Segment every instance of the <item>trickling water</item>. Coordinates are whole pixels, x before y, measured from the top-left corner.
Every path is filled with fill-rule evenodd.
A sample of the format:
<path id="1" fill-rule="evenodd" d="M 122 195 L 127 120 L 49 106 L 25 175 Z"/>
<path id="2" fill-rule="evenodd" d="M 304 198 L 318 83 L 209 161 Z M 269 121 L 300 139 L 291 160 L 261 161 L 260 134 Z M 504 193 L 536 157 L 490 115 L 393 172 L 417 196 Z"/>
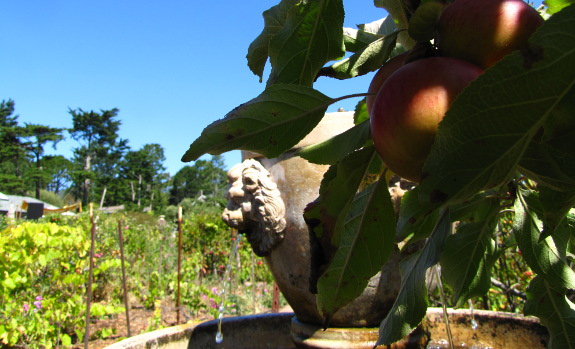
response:
<path id="1" fill-rule="evenodd" d="M 223 282 L 222 288 L 220 292 L 220 304 L 218 310 L 218 327 L 217 332 L 215 338 L 216 343 L 222 343 L 223 341 L 222 324 L 224 316 L 225 310 L 225 303 L 227 292 L 228 285 L 229 285 L 231 270 L 237 254 L 237 252 L 242 235 L 241 233 L 238 233 L 232 247 L 232 250 L 229 256 L 229 259 L 224 273 Z"/>
<path id="2" fill-rule="evenodd" d="M 474 330 L 476 330 L 478 327 L 479 326 L 477 322 L 474 317 L 474 312 L 473 314 L 474 309 L 473 304 L 471 300 L 468 300 L 469 306 L 470 306 L 471 324 L 471 328 Z"/>
<path id="3" fill-rule="evenodd" d="M 441 279 L 440 268 L 437 264 L 433 267 L 435 271 L 435 276 L 437 279 L 437 284 L 440 292 L 440 296 L 442 304 L 444 318 L 447 334 L 448 340 L 448 344 L 450 349 L 454 349 L 453 338 L 448 317 L 447 308 L 447 302 L 444 291 Z"/>

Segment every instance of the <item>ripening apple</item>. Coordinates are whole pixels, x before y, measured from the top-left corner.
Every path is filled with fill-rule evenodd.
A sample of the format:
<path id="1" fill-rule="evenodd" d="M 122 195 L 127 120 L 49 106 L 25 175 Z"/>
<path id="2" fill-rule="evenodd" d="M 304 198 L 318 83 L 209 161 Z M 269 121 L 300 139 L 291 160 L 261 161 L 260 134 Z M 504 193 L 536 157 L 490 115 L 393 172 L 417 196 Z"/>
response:
<path id="1" fill-rule="evenodd" d="M 483 72 L 481 68 L 462 60 L 445 57 L 433 57 L 418 60 L 404 65 L 386 79 L 375 99 L 371 116 L 371 134 L 376 149 L 383 161 L 390 170 L 401 177 L 414 182 L 419 182 L 422 172 L 422 168 L 432 146 L 438 129 L 439 124 L 455 98 L 467 85 Z"/>
<path id="2" fill-rule="evenodd" d="M 409 52 L 404 52 L 388 60 L 376 73 L 372 79 L 367 93 L 371 93 L 366 98 L 366 107 L 369 115 L 371 115 L 371 112 L 374 100 L 377 93 L 387 78 L 398 69 L 403 65 L 408 53 Z"/>
<path id="3" fill-rule="evenodd" d="M 523 49 L 528 46 L 528 40 L 535 30 L 545 21 L 536 10 L 522 0 L 456 0 L 443 10 L 438 21 L 436 43 L 441 55 L 465 60 L 485 69 L 489 67 L 514 50 Z"/>

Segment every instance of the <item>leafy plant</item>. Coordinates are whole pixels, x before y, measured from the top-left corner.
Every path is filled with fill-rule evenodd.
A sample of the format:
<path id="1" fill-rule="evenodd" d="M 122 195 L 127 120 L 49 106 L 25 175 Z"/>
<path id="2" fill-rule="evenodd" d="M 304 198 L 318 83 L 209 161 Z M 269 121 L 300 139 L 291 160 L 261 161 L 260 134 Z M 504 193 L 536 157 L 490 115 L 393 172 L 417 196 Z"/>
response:
<path id="1" fill-rule="evenodd" d="M 548 18 L 530 38 L 527 48 L 507 55 L 474 80 L 455 100 L 441 122 L 431 150 L 423 166 L 421 181 L 402 198 L 399 216 L 394 216 L 387 188 L 392 175 L 376 154 L 369 135 L 369 118 L 363 100 L 358 103 L 355 113 L 356 126 L 333 140 L 303 150 L 299 155 L 313 162 L 333 165 L 325 176 L 318 198 L 305 214 L 322 222 L 313 233 L 329 241 L 332 258 L 322 268 L 342 271 L 322 274 L 317 283 L 319 308 L 326 318 L 356 297 L 389 256 L 387 252 L 399 240 L 402 248 L 423 240 L 423 248 L 402 262 L 401 291 L 389 314 L 382 320 L 378 344 L 390 344 L 400 339 L 421 322 L 428 304 L 424 273 L 439 262 L 443 271 L 444 281 L 452 292 L 452 305 L 461 306 L 472 298 L 483 296 L 491 287 L 493 271 L 499 257 L 511 249 L 519 250 L 525 264 L 536 276 L 530 281 L 523 313 L 538 316 L 551 333 L 551 348 L 574 347 L 575 307 L 566 294 L 575 287 L 572 265 L 574 223 L 571 209 L 575 203 L 575 159 L 573 155 L 575 128 L 575 6 L 572 0 L 549 1 L 544 18 Z M 271 158 L 285 153 L 319 123 L 329 106 L 342 99 L 367 95 L 361 92 L 332 99 L 314 88 L 314 82 L 326 76 L 341 79 L 349 79 L 378 69 L 399 52 L 408 50 L 414 60 L 437 52 L 431 41 L 442 2 L 395 0 L 375 0 L 391 14 L 386 19 L 354 29 L 342 28 L 344 13 L 343 0 L 309 1 L 284 0 L 264 13 L 265 28 L 248 49 L 248 66 L 261 80 L 268 59 L 272 67 L 264 92 L 208 126 L 183 156 L 184 161 L 195 160 L 205 153 L 218 154 L 235 149 L 254 151 Z M 510 237 L 504 250 L 501 245 L 502 232 L 506 229 Z M 371 185 L 365 183 L 376 174 L 380 179 Z M 388 224 L 379 226 L 369 223 L 378 219 Z M 370 256 L 371 264 L 357 256 Z M 505 228 L 503 221 L 513 223 Z M 346 275 L 362 275 L 355 279 Z"/>
<path id="2" fill-rule="evenodd" d="M 59 226 L 52 223 L 24 223 L 17 225 L 11 225 L 0 232 L 0 274 L 2 278 L 0 285 L 0 341 L 3 345 L 12 346 L 23 345 L 33 348 L 45 347 L 50 348 L 59 343 L 69 345 L 74 337 L 82 339 L 85 328 L 84 286 L 87 281 L 87 274 L 89 241 L 85 230 L 78 227 Z M 112 305 L 105 306 L 95 303 L 92 308 L 93 315 L 100 316 L 118 313 L 122 309 Z M 94 273 L 103 276 L 114 263 L 114 260 L 97 264 Z"/>
<path id="3" fill-rule="evenodd" d="M 39 219 L 37 223 L 6 219 L 0 220 L 3 227 L 0 231 L 0 342 L 0 346 L 27 347 L 33 348 L 61 346 L 68 347 L 83 340 L 85 328 L 86 290 L 88 275 L 91 221 L 88 215 L 81 214 L 74 216 L 50 215 Z M 153 215 L 140 213 L 96 215 L 96 228 L 91 316 L 93 320 L 111 319 L 124 312 L 118 228 L 122 228 L 128 290 L 132 307 L 142 307 L 155 310 L 148 329 L 157 329 L 167 325 L 163 317 L 173 311 L 176 293 L 177 230 L 175 224 L 161 220 Z M 212 206 L 195 205 L 185 216 L 182 235 L 184 239 L 181 282 L 181 303 L 184 319 L 217 316 L 217 310 L 212 305 L 220 301 L 219 294 L 212 294 L 211 289 L 221 287 L 223 270 L 228 262 L 232 241 L 231 231 L 222 224 L 219 210 Z M 249 246 L 241 244 L 234 268 L 233 279 L 236 287 L 225 304 L 230 314 L 244 315 L 253 311 L 252 299 L 257 296 L 257 302 L 270 303 L 271 294 L 263 291 L 271 289 L 272 278 L 265 265 L 254 261 Z M 115 329 L 103 326 L 91 331 L 91 338 L 101 338 L 115 334 Z"/>

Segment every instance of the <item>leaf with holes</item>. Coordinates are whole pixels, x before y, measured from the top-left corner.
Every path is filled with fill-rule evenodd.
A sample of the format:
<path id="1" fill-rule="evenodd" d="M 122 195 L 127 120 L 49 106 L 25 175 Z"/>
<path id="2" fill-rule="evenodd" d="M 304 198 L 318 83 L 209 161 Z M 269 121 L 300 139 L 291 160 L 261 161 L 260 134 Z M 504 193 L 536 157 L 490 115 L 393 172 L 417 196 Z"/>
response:
<path id="1" fill-rule="evenodd" d="M 343 40 L 343 28 L 344 13 L 342 0 L 325 0 L 321 1 L 301 1 L 289 10 L 286 23 L 271 39 L 269 43 L 269 53 L 272 69 L 267 85 L 281 83 L 296 84 L 306 86 L 311 86 L 321 68 L 328 62 L 342 57 L 345 52 Z"/>
<path id="2" fill-rule="evenodd" d="M 264 69 L 269 56 L 269 43 L 273 36 L 279 32 L 284 26 L 288 16 L 288 12 L 297 2 L 297 0 L 282 0 L 280 3 L 263 12 L 264 22 L 264 28 L 261 33 L 250 45 L 248 49 L 248 53 L 246 57 L 248 61 L 248 65 L 251 71 L 256 75 L 260 77 L 260 82 L 262 81 Z"/>

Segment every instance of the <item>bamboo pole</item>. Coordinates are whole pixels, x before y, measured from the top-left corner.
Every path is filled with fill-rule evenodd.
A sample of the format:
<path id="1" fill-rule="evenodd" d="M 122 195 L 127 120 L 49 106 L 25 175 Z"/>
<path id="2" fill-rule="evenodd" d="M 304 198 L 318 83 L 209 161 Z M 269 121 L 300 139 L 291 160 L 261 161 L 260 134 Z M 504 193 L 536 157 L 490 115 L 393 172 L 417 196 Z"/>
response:
<path id="1" fill-rule="evenodd" d="M 177 324 L 181 323 L 180 322 L 180 292 L 181 274 L 182 240 L 182 208 L 180 205 L 178 208 L 178 248 L 177 271 L 177 285 L 176 306 Z"/>
<path id="2" fill-rule="evenodd" d="M 86 330 L 84 336 L 84 348 L 88 349 L 88 347 L 90 336 L 90 325 L 91 317 L 90 313 L 91 309 L 92 295 L 93 271 L 94 265 L 94 250 L 95 240 L 96 224 L 93 213 L 93 205 L 91 202 L 89 205 L 89 214 L 91 222 L 91 242 L 89 258 L 89 274 L 87 288 L 87 295 L 86 318 Z"/>
<path id="3" fill-rule="evenodd" d="M 121 259 L 122 281 L 123 292 L 125 309 L 126 317 L 127 331 L 128 337 L 131 337 L 130 319 L 129 312 L 128 296 L 127 289 L 127 282 L 125 270 L 125 262 L 124 251 L 123 240 L 122 221 L 118 219 L 118 224 L 119 242 Z"/>

